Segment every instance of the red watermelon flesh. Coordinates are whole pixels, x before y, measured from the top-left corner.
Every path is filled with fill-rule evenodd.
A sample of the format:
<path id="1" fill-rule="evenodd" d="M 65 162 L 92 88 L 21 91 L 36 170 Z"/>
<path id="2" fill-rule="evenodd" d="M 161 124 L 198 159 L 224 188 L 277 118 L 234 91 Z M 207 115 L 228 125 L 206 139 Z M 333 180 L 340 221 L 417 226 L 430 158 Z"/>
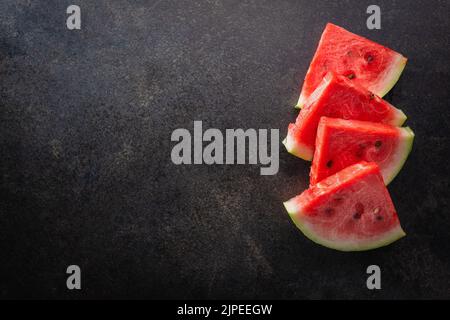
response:
<path id="1" fill-rule="evenodd" d="M 414 134 L 410 128 L 406 127 L 396 127 L 379 123 L 354 120 L 347 120 L 332 118 L 322 117 L 318 127 L 315 151 L 310 173 L 310 183 L 315 184 L 325 178 L 345 168 L 362 160 L 370 162 L 375 162 L 379 167 L 386 185 L 392 181 L 402 167 L 410 152 L 413 144 Z"/>
<path id="2" fill-rule="evenodd" d="M 352 81 L 358 84 L 379 96 L 382 97 L 393 87 L 398 80 L 408 60 L 400 54 L 390 49 L 365 38 L 361 37 L 333 24 L 328 23 L 322 35 L 317 49 L 306 75 L 297 106 L 301 108 L 306 104 L 309 97 L 319 84 L 326 73 L 332 71 L 347 77 Z"/>
<path id="3" fill-rule="evenodd" d="M 343 76 L 331 72 L 326 74 L 321 83 L 313 93 L 308 101 L 308 104 L 300 111 L 295 124 L 290 124 L 288 130 L 288 134 L 286 138 L 283 142 L 289 152 L 297 156 L 306 160 L 311 160 L 314 152 L 314 148 L 318 123 L 322 116 L 347 119 L 352 119 L 384 123 L 397 126 L 402 125 L 407 118 L 404 113 L 387 102 L 366 89 L 360 86 Z"/>
<path id="4" fill-rule="evenodd" d="M 384 184 L 378 166 L 374 163 L 368 163 L 363 161 L 348 167 L 312 186 L 301 194 L 284 203 L 285 207 L 293 221 L 304 234 L 313 241 L 327 247 L 343 251 L 356 251 L 372 249 L 387 245 L 406 235 L 402 229 L 395 209 L 387 189 Z"/>

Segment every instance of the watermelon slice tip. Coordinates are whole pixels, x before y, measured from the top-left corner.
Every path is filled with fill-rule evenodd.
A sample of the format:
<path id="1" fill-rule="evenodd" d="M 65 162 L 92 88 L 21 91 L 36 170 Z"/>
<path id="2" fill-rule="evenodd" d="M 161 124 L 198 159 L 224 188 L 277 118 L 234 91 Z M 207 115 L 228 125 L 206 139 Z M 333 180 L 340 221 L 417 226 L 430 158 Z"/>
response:
<path id="1" fill-rule="evenodd" d="M 282 142 L 286 149 L 289 153 L 295 156 L 303 159 L 307 161 L 311 161 L 313 157 L 313 150 L 307 146 L 302 144 L 301 142 L 295 141 L 297 140 L 293 138 L 296 136 L 292 134 L 288 134 Z M 289 132 L 297 131 L 299 129 L 294 125 L 296 124 L 290 124 L 288 133 Z"/>

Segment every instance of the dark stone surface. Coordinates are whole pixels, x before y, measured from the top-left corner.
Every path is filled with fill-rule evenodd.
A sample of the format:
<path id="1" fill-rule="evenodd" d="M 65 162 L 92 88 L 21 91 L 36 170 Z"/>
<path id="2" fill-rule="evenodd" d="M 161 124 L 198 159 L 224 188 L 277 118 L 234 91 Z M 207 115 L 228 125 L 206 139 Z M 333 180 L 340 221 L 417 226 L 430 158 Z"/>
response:
<path id="1" fill-rule="evenodd" d="M 5 298 L 331 298 L 450 298 L 449 136 L 449 1 L 376 1 L 382 7 L 382 30 L 369 31 L 365 25 L 367 7 L 373 1 L 176 1 L 97 1 L 77 0 L 82 10 L 82 31 L 68 31 L 65 26 L 66 8 L 72 1 L 1 0 L 0 7 L 0 98 L 1 178 L 0 227 L 0 297 Z M 295 229 L 281 203 L 306 188 L 309 164 L 280 150 L 280 172 L 275 176 L 259 176 L 259 166 L 174 166 L 170 159 L 170 133 L 178 127 L 192 128 L 193 120 L 202 120 L 206 128 L 279 128 L 281 136 L 297 113 L 292 108 L 298 96 L 298 90 L 324 26 L 329 20 L 399 51 L 410 58 L 406 70 L 387 99 L 405 111 L 416 134 L 414 149 L 404 168 L 389 188 L 408 236 L 387 248 L 361 253 L 341 253 L 315 245 Z M 82 290 L 76 293 L 65 289 L 66 269 L 71 263 L 82 266 Z M 374 292 L 366 289 L 366 266 L 377 263 L 382 269 L 382 290 Z"/>

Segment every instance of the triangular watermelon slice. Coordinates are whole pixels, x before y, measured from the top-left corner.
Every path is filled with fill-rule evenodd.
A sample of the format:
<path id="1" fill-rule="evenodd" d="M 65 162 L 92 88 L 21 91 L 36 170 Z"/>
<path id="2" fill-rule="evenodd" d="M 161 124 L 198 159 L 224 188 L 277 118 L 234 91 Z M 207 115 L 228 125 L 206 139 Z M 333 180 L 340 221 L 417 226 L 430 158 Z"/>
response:
<path id="1" fill-rule="evenodd" d="M 327 247 L 343 251 L 357 251 L 373 249 L 389 244 L 406 235 L 402 229 L 395 209 L 389 194 L 383 182 L 378 166 L 374 163 L 360 162 L 344 169 L 311 187 L 300 195 L 284 203 L 285 207 L 293 221 L 304 234 L 313 241 Z"/>
<path id="2" fill-rule="evenodd" d="M 402 125 L 407 118 L 404 113 L 387 102 L 366 89 L 356 84 L 344 77 L 330 72 L 325 75 L 320 84 L 310 97 L 308 104 L 300 111 L 295 124 L 290 124 L 288 130 L 288 134 L 286 138 L 283 142 L 289 152 L 297 156 L 306 160 L 311 160 L 313 155 L 317 128 L 320 118 L 324 116 L 347 119 L 352 119 L 385 123 L 396 126 Z"/>
<path id="3" fill-rule="evenodd" d="M 411 150 L 414 138 L 414 132 L 408 127 L 396 127 L 378 123 L 354 120 L 347 120 L 332 118 L 322 117 L 318 127 L 315 151 L 310 173 L 310 183 L 314 184 L 346 167 L 361 161 L 377 162 L 386 185 L 390 183 L 400 170 L 407 158 Z"/>
<path id="4" fill-rule="evenodd" d="M 332 71 L 345 76 L 365 88 L 382 98 L 395 84 L 398 80 L 406 64 L 407 60 L 404 56 L 390 49 L 365 38 L 361 37 L 333 24 L 328 23 L 322 35 L 317 49 L 306 75 L 298 102 L 296 107 L 302 108 L 307 103 L 307 99 L 319 84 L 326 73 Z"/>

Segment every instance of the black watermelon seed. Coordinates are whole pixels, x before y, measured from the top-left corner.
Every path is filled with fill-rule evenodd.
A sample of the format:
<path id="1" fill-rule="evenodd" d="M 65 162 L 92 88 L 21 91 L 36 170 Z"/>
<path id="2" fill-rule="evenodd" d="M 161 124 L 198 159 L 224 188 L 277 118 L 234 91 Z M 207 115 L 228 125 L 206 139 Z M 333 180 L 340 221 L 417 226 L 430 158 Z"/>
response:
<path id="1" fill-rule="evenodd" d="M 383 216 L 379 215 L 376 217 L 376 220 L 380 221 L 383 220 Z"/>
<path id="2" fill-rule="evenodd" d="M 355 78 L 355 74 L 353 73 L 351 73 L 347 75 L 348 79 L 354 79 Z"/>
<path id="3" fill-rule="evenodd" d="M 375 144 L 374 143 L 375 147 L 380 148 L 382 144 L 382 142 L 378 140 L 374 142 L 376 143 Z"/>
<path id="4" fill-rule="evenodd" d="M 328 216 L 332 216 L 334 214 L 335 210 L 332 208 L 326 208 L 325 210 L 325 214 Z"/>
<path id="5" fill-rule="evenodd" d="M 356 212 L 355 214 L 354 212 L 353 219 L 357 220 L 361 218 L 361 213 L 360 212 Z"/>
<path id="6" fill-rule="evenodd" d="M 369 62 L 369 63 L 373 61 L 373 56 L 369 54 L 369 56 L 368 54 L 366 58 L 367 62 Z"/>
<path id="7" fill-rule="evenodd" d="M 332 159 L 331 161 L 330 159 L 326 164 L 327 167 L 330 168 L 332 167 L 333 163 Z"/>
<path id="8" fill-rule="evenodd" d="M 369 92 L 369 100 L 373 100 L 375 97 L 375 95 L 371 92 Z"/>
<path id="9" fill-rule="evenodd" d="M 353 219 L 355 219 L 356 220 L 361 218 L 361 216 L 364 212 L 364 208 L 363 204 L 358 202 L 358 203 L 355 204 L 355 213 L 353 215 Z"/>
<path id="10" fill-rule="evenodd" d="M 343 202 L 344 200 L 344 198 L 342 197 L 337 197 L 332 200 L 337 204 L 339 204 Z"/>

